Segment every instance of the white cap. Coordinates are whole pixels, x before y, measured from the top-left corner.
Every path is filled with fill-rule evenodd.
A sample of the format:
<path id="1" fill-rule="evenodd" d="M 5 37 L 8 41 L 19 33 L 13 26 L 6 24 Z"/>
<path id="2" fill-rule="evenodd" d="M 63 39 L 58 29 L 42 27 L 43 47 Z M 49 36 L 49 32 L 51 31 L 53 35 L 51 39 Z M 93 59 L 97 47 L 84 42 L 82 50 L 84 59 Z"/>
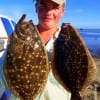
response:
<path id="1" fill-rule="evenodd" d="M 66 0 L 50 0 L 58 4 L 61 4 L 59 5 L 65 4 Z"/>

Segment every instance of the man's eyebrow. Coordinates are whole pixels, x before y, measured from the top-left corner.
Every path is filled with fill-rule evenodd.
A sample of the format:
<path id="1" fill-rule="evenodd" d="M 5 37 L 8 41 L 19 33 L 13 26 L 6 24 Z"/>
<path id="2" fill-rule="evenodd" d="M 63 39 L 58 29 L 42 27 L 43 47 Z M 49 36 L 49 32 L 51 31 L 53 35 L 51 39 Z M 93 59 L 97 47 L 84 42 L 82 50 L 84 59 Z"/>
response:
<path id="1" fill-rule="evenodd" d="M 59 6 L 59 4 L 54 3 L 54 6 Z"/>

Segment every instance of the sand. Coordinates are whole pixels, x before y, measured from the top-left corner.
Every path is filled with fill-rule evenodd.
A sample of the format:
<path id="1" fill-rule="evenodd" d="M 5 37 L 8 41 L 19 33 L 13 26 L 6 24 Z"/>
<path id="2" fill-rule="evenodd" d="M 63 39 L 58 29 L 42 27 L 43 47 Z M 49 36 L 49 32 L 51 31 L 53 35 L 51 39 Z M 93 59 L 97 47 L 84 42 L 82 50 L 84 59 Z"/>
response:
<path id="1" fill-rule="evenodd" d="M 97 72 L 95 80 L 95 85 L 98 89 L 99 88 L 96 94 L 97 94 L 97 96 L 96 100 L 100 100 L 100 58 L 96 58 L 96 56 L 94 59 L 96 63 L 97 68 Z"/>
<path id="2" fill-rule="evenodd" d="M 85 95 L 83 96 L 83 100 L 100 100 L 100 57 L 93 57 L 94 60 L 96 64 L 97 70 L 96 76 L 93 82 L 92 84 L 91 82 L 91 84 L 85 92 L 84 91 Z"/>
<path id="3" fill-rule="evenodd" d="M 94 79 L 100 83 L 100 58 L 96 58 L 96 56 L 94 59 L 97 67 L 97 70 L 96 79 Z"/>

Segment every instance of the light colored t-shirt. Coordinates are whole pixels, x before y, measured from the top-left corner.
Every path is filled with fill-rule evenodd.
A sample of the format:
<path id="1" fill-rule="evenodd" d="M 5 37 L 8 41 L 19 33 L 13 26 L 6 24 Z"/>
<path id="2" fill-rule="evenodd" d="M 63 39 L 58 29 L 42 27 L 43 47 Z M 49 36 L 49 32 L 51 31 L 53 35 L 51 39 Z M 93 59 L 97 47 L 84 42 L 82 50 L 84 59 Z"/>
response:
<path id="1" fill-rule="evenodd" d="M 50 69 L 50 72 L 48 78 L 47 84 L 43 92 L 44 93 L 42 93 L 34 100 L 70 100 L 71 94 L 62 87 L 56 80 L 53 75 L 52 71 Z M 59 35 L 60 27 L 59 30 L 55 33 L 57 34 L 53 35 L 46 45 L 46 49 L 48 54 L 49 61 L 51 61 L 52 57 L 51 57 L 53 50 L 53 44 L 55 40 L 58 36 Z"/>
<path id="2" fill-rule="evenodd" d="M 45 88 L 44 88 L 43 92 L 42 92 L 34 99 L 37 100 L 70 100 L 71 94 L 62 87 L 56 80 L 53 75 L 51 70 L 50 70 L 47 83 Z M 51 57 L 53 50 L 53 45 L 54 41 L 58 36 L 60 29 L 59 27 L 59 29 L 56 33 L 56 34 L 52 36 L 52 37 L 48 42 L 46 45 L 47 54 L 48 54 L 49 61 L 51 61 Z M 6 89 L 7 89 L 3 80 L 3 78 L 1 74 L 0 77 L 1 75 L 0 80 L 0 86 L 1 84 L 0 89 L 0 97 Z M 17 97 L 12 94 L 11 93 L 10 100 L 19 100 Z M 0 62 L 0 68 L 2 68 L 1 65 L 2 65 Z"/>

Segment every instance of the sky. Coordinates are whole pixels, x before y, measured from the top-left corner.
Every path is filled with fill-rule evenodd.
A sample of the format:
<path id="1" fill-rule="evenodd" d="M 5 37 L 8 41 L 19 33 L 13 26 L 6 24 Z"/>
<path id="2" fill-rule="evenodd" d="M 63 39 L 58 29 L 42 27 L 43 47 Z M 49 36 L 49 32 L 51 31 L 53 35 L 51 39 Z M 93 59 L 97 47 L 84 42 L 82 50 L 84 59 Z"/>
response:
<path id="1" fill-rule="evenodd" d="M 60 26 L 62 23 L 63 22 L 72 23 L 70 24 L 76 27 L 81 28 L 87 27 L 90 28 L 100 28 L 100 0 L 67 0 L 65 8 L 65 10 L 64 14 L 61 19 L 59 23 Z M 12 19 L 16 22 L 18 21 L 23 14 L 26 14 L 27 16 L 26 20 L 28 20 L 32 19 L 34 24 L 37 24 L 38 22 L 37 15 L 35 11 L 34 3 L 36 3 L 32 1 L 34 0 L 0 0 L 0 15 L 3 15 L 8 17 Z"/>

